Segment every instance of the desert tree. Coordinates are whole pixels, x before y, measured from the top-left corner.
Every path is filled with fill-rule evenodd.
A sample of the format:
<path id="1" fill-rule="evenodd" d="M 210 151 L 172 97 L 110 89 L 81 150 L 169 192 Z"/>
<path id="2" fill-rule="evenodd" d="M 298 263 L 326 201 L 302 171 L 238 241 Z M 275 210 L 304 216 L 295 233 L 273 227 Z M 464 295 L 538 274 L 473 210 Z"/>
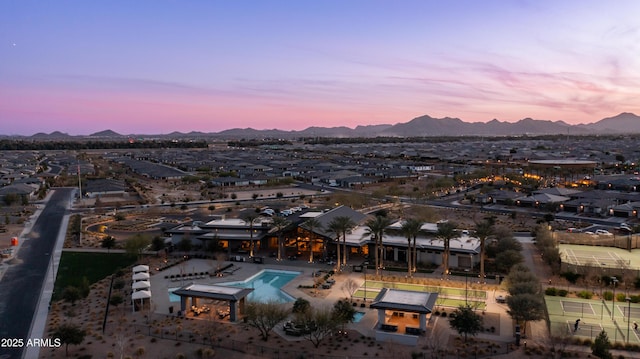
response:
<path id="1" fill-rule="evenodd" d="M 148 236 L 143 234 L 137 233 L 125 242 L 125 249 L 126 253 L 133 256 L 134 254 L 139 259 L 143 252 L 151 243 L 151 241 Z"/>
<path id="2" fill-rule="evenodd" d="M 101 247 L 107 249 L 109 254 L 111 248 L 112 248 L 115 246 L 116 242 L 115 238 L 112 236 L 108 235 L 103 238 L 101 242 Z"/>
<path id="3" fill-rule="evenodd" d="M 80 289 L 78 287 L 74 286 L 69 286 L 65 287 L 62 293 L 62 297 L 65 301 L 70 302 L 72 306 L 74 306 L 76 301 L 82 298 L 82 294 Z"/>
<path id="4" fill-rule="evenodd" d="M 466 342 L 469 335 L 475 336 L 479 332 L 482 330 L 483 318 L 478 314 L 469 306 L 459 306 L 452 314 L 452 318 L 450 318 L 449 323 L 452 329 L 456 330 L 460 335 L 464 335 L 464 341 Z"/>
<path id="5" fill-rule="evenodd" d="M 297 298 L 293 305 L 292 312 L 295 316 L 306 315 L 311 309 L 311 305 L 309 301 L 303 298 Z"/>
<path id="6" fill-rule="evenodd" d="M 351 303 L 345 300 L 338 300 L 334 305 L 331 312 L 334 319 L 336 323 L 342 327 L 342 332 L 344 332 L 344 328 L 345 324 L 352 322 L 354 318 L 356 311 Z"/>
<path id="7" fill-rule="evenodd" d="M 68 356 L 68 349 L 69 345 L 77 345 L 81 344 L 84 340 L 86 333 L 82 328 L 74 324 L 66 323 L 67 324 L 62 324 L 55 329 L 53 333 L 53 337 L 60 339 L 61 343 L 65 345 L 65 356 L 69 357 Z"/>
<path id="8" fill-rule="evenodd" d="M 270 333 L 277 324 L 287 318 L 289 311 L 283 304 L 275 301 L 270 301 L 265 303 L 257 302 L 248 302 L 245 307 L 245 311 L 246 325 L 254 328 L 258 330 L 262 340 L 267 341 L 269 337 Z"/>
<path id="9" fill-rule="evenodd" d="M 343 283 L 341 287 L 341 288 L 345 294 L 349 297 L 351 302 L 353 301 L 353 295 L 355 291 L 359 288 L 359 286 L 353 279 L 349 278 L 347 278 Z"/>
<path id="10" fill-rule="evenodd" d="M 311 308 L 307 313 L 299 318 L 297 325 L 304 328 L 303 337 L 314 345 L 317 349 L 321 343 L 326 339 L 331 337 L 337 326 L 337 322 L 333 316 L 332 311 L 327 308 Z"/>

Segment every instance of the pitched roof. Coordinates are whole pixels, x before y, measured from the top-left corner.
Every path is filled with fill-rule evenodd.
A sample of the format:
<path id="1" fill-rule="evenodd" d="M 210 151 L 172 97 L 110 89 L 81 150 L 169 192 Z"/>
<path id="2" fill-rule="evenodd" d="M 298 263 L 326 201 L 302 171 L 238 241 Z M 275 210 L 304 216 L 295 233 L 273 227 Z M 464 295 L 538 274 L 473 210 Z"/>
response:
<path id="1" fill-rule="evenodd" d="M 375 309 L 396 310 L 418 313 L 423 313 L 427 314 L 431 312 L 436 302 L 439 293 L 418 292 L 416 291 L 401 290 L 386 288 L 382 288 L 380 292 L 373 301 L 370 307 Z"/>
<path id="2" fill-rule="evenodd" d="M 366 215 L 356 211 L 346 206 L 340 206 L 335 208 L 315 217 L 315 218 L 320 224 L 320 228 L 314 228 L 314 233 L 327 237 L 331 236 L 330 235 L 328 228 L 331 221 L 338 217 L 349 217 L 356 225 L 362 221 L 366 218 Z"/>

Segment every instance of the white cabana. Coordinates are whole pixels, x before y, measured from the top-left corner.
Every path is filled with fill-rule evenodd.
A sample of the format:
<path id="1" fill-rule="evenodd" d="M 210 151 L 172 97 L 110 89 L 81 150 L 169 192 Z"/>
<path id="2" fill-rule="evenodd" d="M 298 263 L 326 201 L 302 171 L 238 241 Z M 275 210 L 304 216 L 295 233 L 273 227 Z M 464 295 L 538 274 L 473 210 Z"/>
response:
<path id="1" fill-rule="evenodd" d="M 139 281 L 148 281 L 150 277 L 151 276 L 147 273 L 142 272 L 134 274 L 132 278 L 134 282 Z"/>
<path id="2" fill-rule="evenodd" d="M 132 307 L 132 311 L 135 311 L 135 301 L 138 300 L 140 301 L 141 308 L 145 299 L 150 299 L 151 297 L 151 292 L 148 290 L 139 290 L 141 291 L 137 291 L 133 292 L 131 296 L 133 305 Z"/>
<path id="3" fill-rule="evenodd" d="M 132 283 L 132 287 L 133 291 L 137 291 L 146 289 L 150 288 L 150 282 L 148 281 L 137 281 Z"/>
<path id="4" fill-rule="evenodd" d="M 149 271 L 149 266 L 145 265 L 138 265 L 134 267 L 133 268 L 133 272 L 134 274 L 142 272 L 144 272 L 148 273 Z"/>

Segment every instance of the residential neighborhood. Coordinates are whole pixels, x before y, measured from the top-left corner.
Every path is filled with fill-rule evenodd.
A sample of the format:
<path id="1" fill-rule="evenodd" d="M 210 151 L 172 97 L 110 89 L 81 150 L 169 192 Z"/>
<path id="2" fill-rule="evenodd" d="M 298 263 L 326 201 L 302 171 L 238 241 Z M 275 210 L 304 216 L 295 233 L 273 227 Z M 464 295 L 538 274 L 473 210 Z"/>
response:
<path id="1" fill-rule="evenodd" d="M 143 313 L 160 326 L 167 320 L 195 319 L 193 331 L 204 317 L 231 324 L 231 330 L 244 321 L 250 331 L 253 310 L 259 310 L 251 290 L 228 292 L 228 280 L 251 280 L 254 275 L 268 275 L 268 281 L 291 275 L 290 283 L 275 289 L 284 303 L 310 302 L 319 309 L 329 298 L 348 300 L 364 318 L 347 322 L 352 330 L 377 343 L 403 343 L 409 352 L 422 351 L 446 357 L 460 355 L 444 348 L 441 342 L 456 339 L 455 330 L 471 330 L 478 345 L 503 346 L 503 352 L 531 353 L 533 342 L 541 352 L 549 340 L 566 340 L 566 349 L 580 356 L 582 337 L 564 338 L 562 321 L 568 310 L 555 317 L 552 296 L 560 288 L 576 288 L 577 298 L 584 298 L 579 289 L 583 282 L 602 287 L 590 293 L 606 299 L 617 283 L 624 283 L 624 294 L 635 308 L 637 260 L 617 251 L 633 253 L 638 249 L 638 164 L 631 140 L 616 139 L 615 151 L 609 138 L 583 146 L 580 137 L 560 141 L 540 139 L 478 139 L 435 142 L 386 142 L 376 147 L 354 144 L 315 145 L 294 141 L 287 145 L 239 147 L 217 142 L 196 150 L 164 149 L 3 152 L 1 198 L 5 222 L 0 244 L 3 250 L 2 277 L 18 267 L 15 257 L 42 208 L 47 208 L 51 194 L 62 188 L 70 188 L 68 228 L 56 260 L 51 258 L 52 277 L 64 278 L 59 262 L 74 252 L 129 257 L 146 274 L 134 273 L 130 288 L 122 292 L 124 307 L 135 313 Z M 544 289 L 548 316 L 514 317 L 515 271 L 527 270 Z M 52 281 L 50 315 L 42 317 L 42 327 L 54 331 L 53 315 L 66 306 L 73 283 L 61 288 Z M 304 346 L 304 338 L 316 331 L 291 315 L 279 336 Z M 465 316 L 467 305 L 486 325 L 477 329 L 456 326 L 437 316 L 450 311 Z M 89 292 L 101 291 L 102 300 L 110 284 L 98 277 Z M 593 244 L 610 247 L 606 255 L 584 254 Z M 112 316 L 96 296 L 85 305 Z M 626 336 L 617 348 L 629 350 L 636 339 Z M 513 328 L 520 328 L 536 335 L 529 338 L 529 350 L 522 346 L 526 336 Z M 59 349 L 40 350 L 40 357 L 56 357 Z M 574 298 L 560 299 L 560 306 L 573 306 Z M 221 341 L 217 350 L 234 350 Z M 477 353 L 486 357 L 492 349 L 478 349 Z M 614 326 L 624 333 L 624 324 L 615 321 Z M 105 328 L 117 329 L 107 320 Z"/>

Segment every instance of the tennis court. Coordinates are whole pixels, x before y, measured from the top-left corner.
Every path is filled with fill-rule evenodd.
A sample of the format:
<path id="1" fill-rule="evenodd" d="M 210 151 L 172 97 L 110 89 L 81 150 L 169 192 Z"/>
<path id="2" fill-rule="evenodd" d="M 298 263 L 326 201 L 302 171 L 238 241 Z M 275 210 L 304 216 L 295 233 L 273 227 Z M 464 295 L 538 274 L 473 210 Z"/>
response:
<path id="1" fill-rule="evenodd" d="M 575 335 L 588 336 L 598 335 L 604 328 L 600 323 L 594 322 L 586 322 L 580 321 L 576 331 L 575 323 L 568 320 L 566 322 L 569 331 L 574 333 Z"/>
<path id="2" fill-rule="evenodd" d="M 616 303 L 614 308 L 612 301 L 592 300 L 551 296 L 545 296 L 545 300 L 550 323 L 550 328 L 552 335 L 562 336 L 566 335 L 582 337 L 593 339 L 604 329 L 610 340 L 635 343 L 640 343 L 640 339 L 633 329 L 633 321 L 640 321 L 640 307 L 633 303 Z M 631 313 L 631 319 L 626 315 Z M 577 330 L 575 326 L 577 320 L 578 322 Z M 626 337 L 629 329 L 629 338 Z"/>
<path id="3" fill-rule="evenodd" d="M 590 317 L 596 317 L 596 315 L 601 315 L 602 311 L 602 304 L 597 304 L 585 302 L 577 302 L 565 300 L 561 300 L 560 303 L 562 307 L 563 313 L 566 315 L 577 315 L 581 317 L 589 316 Z"/>
<path id="4" fill-rule="evenodd" d="M 584 266 L 596 266 L 625 269 L 630 268 L 631 260 L 623 258 L 617 253 L 606 249 L 599 246 L 597 250 L 570 248 L 561 248 L 561 257 L 567 262 L 575 265 Z"/>
<path id="5" fill-rule="evenodd" d="M 640 308 L 636 307 L 631 307 L 625 304 L 625 305 L 619 304 L 621 305 L 616 305 L 617 310 L 620 316 L 624 317 L 625 319 L 631 317 L 632 322 L 633 321 L 640 321 Z"/>

